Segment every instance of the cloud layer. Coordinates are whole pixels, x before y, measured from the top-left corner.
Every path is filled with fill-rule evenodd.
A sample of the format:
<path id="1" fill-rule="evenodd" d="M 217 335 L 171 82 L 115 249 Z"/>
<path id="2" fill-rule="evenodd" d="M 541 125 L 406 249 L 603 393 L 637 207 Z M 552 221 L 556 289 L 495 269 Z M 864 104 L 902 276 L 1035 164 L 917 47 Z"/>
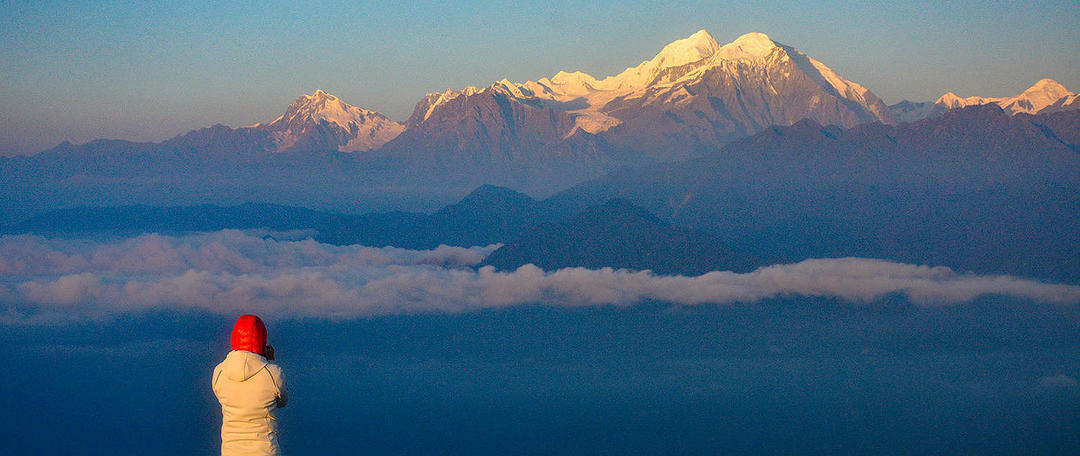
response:
<path id="1" fill-rule="evenodd" d="M 1044 283 L 1007 276 L 983 276 L 959 273 L 947 268 L 910 265 L 863 258 L 817 259 L 762 268 L 751 273 L 711 272 L 697 277 L 665 276 L 627 270 L 570 268 L 546 272 L 530 264 L 506 273 L 487 267 L 474 269 L 497 246 L 420 250 L 325 245 L 310 240 L 280 241 L 234 230 L 179 237 L 148 235 L 112 241 L 56 240 L 33 236 L 0 236 L 0 304 L 4 322 L 21 321 L 40 315 L 98 316 L 156 308 L 191 308 L 226 314 L 256 312 L 281 318 L 299 316 L 359 316 L 427 312 L 455 312 L 538 303 L 558 306 L 627 305 L 649 299 L 684 304 L 746 302 L 782 296 L 823 296 L 865 303 L 898 292 L 919 303 L 942 304 L 965 302 L 986 294 L 1005 295 L 1042 302 L 1080 304 L 1080 287 Z"/>

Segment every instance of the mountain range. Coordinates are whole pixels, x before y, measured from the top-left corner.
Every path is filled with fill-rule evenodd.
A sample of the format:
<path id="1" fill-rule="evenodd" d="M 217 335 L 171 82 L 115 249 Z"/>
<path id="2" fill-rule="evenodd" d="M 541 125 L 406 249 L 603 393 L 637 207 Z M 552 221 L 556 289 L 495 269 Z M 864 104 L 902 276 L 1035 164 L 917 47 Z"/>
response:
<path id="1" fill-rule="evenodd" d="M 488 87 L 429 94 L 418 103 L 403 135 L 387 144 L 390 154 L 399 155 L 421 150 L 427 160 L 431 150 L 464 151 L 491 160 L 525 160 L 515 151 L 540 149 L 554 152 L 544 162 L 566 158 L 595 161 L 616 157 L 635 163 L 681 160 L 772 125 L 786 125 L 808 117 L 821 123 L 851 126 L 866 122 L 895 122 L 894 114 L 872 92 L 839 76 L 827 66 L 760 33 L 750 33 L 722 46 L 705 30 L 669 44 L 652 59 L 602 80 L 581 72 L 560 72 L 553 77 L 519 83 L 502 80 Z M 492 156 L 492 150 L 504 151 L 501 156 Z"/>
<path id="2" fill-rule="evenodd" d="M 684 157 L 697 149 L 684 144 L 689 138 L 695 147 L 719 145 L 756 132 L 770 125 L 786 125 L 808 117 L 820 123 L 847 127 L 866 122 L 896 123 L 895 115 L 873 93 L 858 84 L 844 79 L 820 62 L 761 33 L 749 33 L 723 46 L 704 29 L 688 37 L 668 44 L 656 56 L 618 74 L 600 79 L 581 72 L 559 72 L 553 77 L 517 83 L 504 79 L 484 88 L 471 87 L 427 94 L 418 101 L 412 115 L 403 123 L 394 122 L 379 113 L 352 106 L 321 90 L 299 97 L 278 120 L 237 130 L 270 135 L 268 151 L 315 150 L 362 152 L 390 146 L 383 155 L 393 156 L 414 153 L 431 160 L 431 150 L 451 149 L 492 159 L 520 160 L 519 149 L 536 150 L 538 145 L 557 148 L 565 142 L 595 143 L 597 135 L 657 162 Z M 653 138 L 666 136 L 680 137 L 661 151 Z M 592 155 L 607 152 L 602 145 L 593 145 Z"/>
<path id="3" fill-rule="evenodd" d="M 870 91 L 793 48 L 754 32 L 722 46 L 704 30 L 665 46 L 656 56 L 616 75 L 598 78 L 577 71 L 520 83 L 506 81 L 425 95 L 404 123 L 349 104 L 321 90 L 297 98 L 280 118 L 241 129 L 215 125 L 154 144 L 102 139 L 79 145 L 67 143 L 32 156 L 0 158 L 0 224 L 32 232 L 81 223 L 122 228 L 164 220 L 175 221 L 155 229 L 210 229 L 254 225 L 278 229 L 317 229 L 320 241 L 425 248 L 440 244 L 505 243 L 503 268 L 527 261 L 548 261 L 535 255 L 555 248 L 541 241 L 568 227 L 590 227 L 577 240 L 584 245 L 601 242 L 590 236 L 629 220 L 656 233 L 654 247 L 677 245 L 674 240 L 696 239 L 711 252 L 739 252 L 714 263 L 741 264 L 739 257 L 791 262 L 811 257 L 855 255 L 1066 280 L 1079 278 L 1080 116 L 1075 95 L 1048 78 L 1016 96 L 1002 98 L 943 96 L 936 102 L 885 104 Z M 592 265 L 587 258 L 549 258 L 551 265 Z M 623 206 L 604 207 L 610 200 L 622 200 L 658 218 L 654 220 Z M 572 217 L 596 207 L 588 221 Z M 616 266 L 635 256 L 610 256 Z M 525 192 L 506 194 L 497 185 Z"/>
<path id="4" fill-rule="evenodd" d="M 846 129 L 805 120 L 790 126 L 776 126 L 695 159 L 619 170 L 581 183 L 541 201 L 510 189 L 485 185 L 430 214 L 394 211 L 354 215 L 262 204 L 232 206 L 83 208 L 53 211 L 4 228 L 3 232 L 72 235 L 257 228 L 279 231 L 300 230 L 322 242 L 415 248 L 504 244 L 485 261 L 502 269 L 529 263 L 552 268 L 568 266 L 614 267 L 694 274 L 714 268 L 745 270 L 753 265 L 800 261 L 809 258 L 856 256 L 887 259 L 914 264 L 939 265 L 983 273 L 1005 273 L 1073 283 L 1080 281 L 1080 153 L 1080 110 L 1035 115 L 1009 114 L 993 103 L 952 110 L 938 117 L 894 125 L 865 124 Z"/>
<path id="5" fill-rule="evenodd" d="M 789 125 L 807 117 L 820 123 L 848 127 L 867 122 L 896 123 L 897 117 L 870 90 L 843 78 L 822 63 L 761 33 L 750 33 L 722 46 L 705 30 L 669 44 L 654 57 L 616 75 L 599 78 L 579 72 L 560 72 L 552 77 L 518 83 L 503 80 L 483 88 L 472 87 L 425 95 L 417 104 L 411 117 L 401 124 L 373 111 L 359 108 L 321 90 L 297 98 L 277 120 L 238 129 L 217 125 L 184 134 L 157 144 L 100 139 L 81 145 L 66 143 L 30 157 L 0 158 L 0 190 L 12 198 L 0 205 L 0 222 L 9 223 L 49 210 L 66 207 L 141 204 L 155 205 L 232 204 L 254 201 L 353 211 L 397 209 L 432 210 L 459 198 L 482 184 L 503 185 L 542 197 L 624 166 L 637 166 L 701 156 L 729 142 L 777 125 Z"/>
<path id="6" fill-rule="evenodd" d="M 938 116 L 951 109 L 990 104 L 997 105 L 1010 114 L 1041 114 L 1080 109 L 1080 96 L 1071 92 L 1059 83 L 1051 79 L 1043 79 L 1021 93 L 1010 97 L 988 97 L 974 96 L 963 98 L 951 92 L 946 93 L 934 102 L 915 102 L 905 101 L 889 106 L 897 119 L 903 122 L 909 122 Z"/>

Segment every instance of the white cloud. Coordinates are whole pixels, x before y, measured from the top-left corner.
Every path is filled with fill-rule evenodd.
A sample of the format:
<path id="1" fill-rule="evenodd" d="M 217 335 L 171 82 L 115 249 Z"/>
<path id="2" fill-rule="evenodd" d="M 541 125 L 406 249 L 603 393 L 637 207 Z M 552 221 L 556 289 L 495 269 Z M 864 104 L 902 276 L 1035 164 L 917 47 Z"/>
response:
<path id="1" fill-rule="evenodd" d="M 947 304 L 969 301 L 981 295 L 997 294 L 1050 303 L 1080 304 L 1080 287 L 1045 283 L 1006 276 L 983 276 L 958 273 L 948 268 L 919 266 L 862 258 L 820 259 L 767 267 L 750 273 L 712 272 L 696 277 L 666 276 L 622 270 L 570 268 L 546 272 L 530 264 L 506 273 L 488 267 L 472 269 L 497 246 L 466 248 L 448 247 L 426 250 L 325 245 L 310 240 L 292 241 L 268 240 L 233 230 L 180 237 L 149 235 L 107 242 L 61 241 L 32 236 L 0 237 L 0 297 L 7 306 L 3 321 L 50 311 L 91 316 L 155 308 L 195 308 L 222 313 L 257 312 L 279 316 L 355 316 L 426 312 L 454 312 L 537 303 L 559 306 L 626 305 L 649 299 L 684 304 L 746 302 L 784 296 L 824 296 L 865 303 L 898 292 L 921 304 Z"/>
<path id="2" fill-rule="evenodd" d="M 271 272 L 289 268 L 320 267 L 343 269 L 404 264 L 419 264 L 458 267 L 477 264 L 497 246 L 465 248 L 441 246 L 433 250 L 416 251 L 390 247 L 338 246 L 318 243 L 312 240 L 280 241 L 254 236 L 241 231 L 227 230 L 217 232 L 177 237 L 149 234 L 125 239 L 97 242 L 85 240 L 60 240 L 31 235 L 0 236 L 0 275 L 37 275 L 91 273 L 104 274 L 158 274 L 181 273 L 190 269 L 212 272 L 247 273 Z"/>

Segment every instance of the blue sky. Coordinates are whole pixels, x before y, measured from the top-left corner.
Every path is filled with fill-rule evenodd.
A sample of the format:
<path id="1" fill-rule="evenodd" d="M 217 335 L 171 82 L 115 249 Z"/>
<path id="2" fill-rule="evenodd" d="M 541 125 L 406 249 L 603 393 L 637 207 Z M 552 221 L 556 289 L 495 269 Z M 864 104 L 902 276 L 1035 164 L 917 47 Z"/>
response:
<path id="1" fill-rule="evenodd" d="M 1031 3 L 971 1 L 889 2 L 755 2 L 751 5 L 720 2 L 612 2 L 580 1 L 524 5 L 512 2 L 431 2 L 409 5 L 375 2 L 309 3 L 277 2 L 223 3 L 179 2 L 0 2 L 0 154 L 29 153 L 69 140 L 78 143 L 98 137 L 156 141 L 218 122 L 235 127 L 274 119 L 296 96 L 322 88 L 349 102 L 403 120 L 423 93 L 471 85 L 484 86 L 504 77 L 518 82 L 576 69 L 603 77 L 650 58 L 667 43 L 705 28 L 722 43 L 756 30 L 803 51 L 892 103 L 905 99 L 931 100 L 949 90 L 966 95 L 1002 96 L 1016 94 L 1043 77 L 1054 78 L 1073 91 L 1080 91 L 1080 2 L 1069 0 Z"/>

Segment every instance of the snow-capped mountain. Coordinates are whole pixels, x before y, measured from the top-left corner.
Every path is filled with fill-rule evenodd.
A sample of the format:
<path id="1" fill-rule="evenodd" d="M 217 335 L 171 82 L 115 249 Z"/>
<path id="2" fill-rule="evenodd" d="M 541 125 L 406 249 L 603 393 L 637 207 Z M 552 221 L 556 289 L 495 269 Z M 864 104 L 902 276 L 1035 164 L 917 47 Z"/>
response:
<path id="1" fill-rule="evenodd" d="M 408 129 L 415 126 L 428 119 L 434 112 L 436 108 L 462 96 L 466 97 L 478 94 L 482 90 L 471 86 L 461 90 L 457 90 L 447 89 L 443 92 L 438 92 L 428 93 L 418 101 L 412 114 L 405 124 Z"/>
<path id="2" fill-rule="evenodd" d="M 760 110 L 744 108 L 744 114 L 762 124 L 789 124 L 799 120 L 799 110 L 828 119 L 836 113 L 823 109 L 830 100 L 856 104 L 857 116 L 840 116 L 834 120 L 846 126 L 873 120 L 889 123 L 895 120 L 887 108 L 868 90 L 839 76 L 823 64 L 791 48 L 775 42 L 763 33 L 749 33 L 722 47 L 705 29 L 685 39 L 678 40 L 666 46 L 653 58 L 614 76 L 599 80 L 585 73 L 559 73 L 551 79 L 546 78 L 515 85 L 521 96 L 551 100 L 568 106 L 570 112 L 577 114 L 577 127 L 594 134 L 623 123 L 625 118 L 633 117 L 630 107 L 642 108 L 667 104 L 671 107 L 690 104 L 700 96 L 694 92 L 694 88 L 717 89 L 714 79 L 720 72 L 740 89 L 762 89 L 769 93 L 762 99 L 765 103 Z M 785 99 L 784 95 L 796 95 L 779 91 L 779 85 L 800 76 L 808 76 L 831 100 L 824 99 L 806 100 L 805 109 L 797 100 Z M 732 98 L 751 98 L 756 95 L 733 94 Z M 571 102 L 583 100 L 587 106 L 582 107 L 573 106 Z M 508 86 L 504 80 L 499 85 Z"/>
<path id="3" fill-rule="evenodd" d="M 961 98 L 949 93 L 936 103 L 900 103 L 889 108 L 869 90 L 838 75 L 822 63 L 763 34 L 749 33 L 723 46 L 704 30 L 666 45 L 654 57 L 603 79 L 581 72 L 558 72 L 552 77 L 523 82 L 499 81 L 485 87 L 437 92 L 423 96 L 406 122 L 395 122 L 378 113 L 353 106 L 321 90 L 297 98 L 278 119 L 239 129 L 216 124 L 156 144 L 100 140 L 81 145 L 64 144 L 34 156 L 0 161 L 1 180 L 17 198 L 0 207 L 0 223 L 34 211 L 77 204 L 72 194 L 85 194 L 80 204 L 122 204 L 244 201 L 257 193 L 269 201 L 345 204 L 353 208 L 435 208 L 431 205 L 485 184 L 503 185 L 538 196 L 548 194 L 617 169 L 704 156 L 742 138 L 808 119 L 822 131 L 868 123 L 863 131 L 892 128 L 885 125 L 932 116 L 964 104 L 997 104 L 974 109 L 1015 113 L 1047 112 L 1080 108 L 1077 96 L 1048 79 L 1017 96 L 1005 98 Z M 1039 121 L 1075 150 L 1075 112 L 1039 116 Z"/>
<path id="4" fill-rule="evenodd" d="M 1042 79 L 1020 94 L 1008 97 L 985 97 L 979 96 L 961 97 L 952 92 L 945 93 L 934 102 L 913 103 L 905 101 L 889 107 L 902 121 L 908 122 L 938 116 L 948 110 L 970 106 L 995 104 L 1011 115 L 1020 114 L 1039 114 L 1080 108 L 1080 98 L 1053 79 Z"/>
<path id="5" fill-rule="evenodd" d="M 679 159 L 703 152 L 774 125 L 788 125 L 809 117 L 820 123 L 847 126 L 868 122 L 896 123 L 896 117 L 880 99 L 861 85 L 844 79 L 822 63 L 761 33 L 750 33 L 722 46 L 705 30 L 666 45 L 656 56 L 616 75 L 599 79 L 583 72 L 559 72 L 553 77 L 519 83 L 503 80 L 483 89 L 471 88 L 428 94 L 419 102 L 407 124 L 410 129 L 432 122 L 445 126 L 462 123 L 466 120 L 439 118 L 440 113 L 495 119 L 501 114 L 454 110 L 441 111 L 439 106 L 479 96 L 493 96 L 503 100 L 493 106 L 525 106 L 524 112 L 534 112 L 514 122 L 542 122 L 550 139 L 598 136 L 618 149 L 638 151 L 648 161 Z M 511 135 L 519 128 L 508 124 L 496 127 L 500 137 Z"/>
<path id="6" fill-rule="evenodd" d="M 524 159 L 516 154 L 551 146 L 562 141 L 574 124 L 573 118 L 565 112 L 540 104 L 518 98 L 499 84 L 484 88 L 469 87 L 459 91 L 451 90 L 425 96 L 416 106 L 412 115 L 406 123 L 408 127 L 401 139 L 422 140 L 430 147 L 455 149 L 468 153 L 483 153 L 496 160 L 501 156 L 507 159 Z"/>
<path id="7" fill-rule="evenodd" d="M 251 128 L 270 132 L 277 150 L 336 150 L 346 152 L 365 151 L 376 149 L 397 136 L 405 129 L 405 125 L 390 120 L 380 113 L 359 108 L 345 103 L 335 96 L 318 89 L 313 95 L 301 95 L 291 104 L 283 115 L 266 125 L 256 125 Z"/>
<path id="8" fill-rule="evenodd" d="M 429 94 L 417 104 L 404 132 L 374 153 L 379 157 L 406 170 L 407 179 L 416 179 L 415 185 L 432 185 L 434 178 L 451 179 L 465 187 L 473 187 L 485 183 L 507 186 L 527 191 L 544 192 L 595 176 L 609 168 L 610 153 L 601 140 L 590 134 L 568 136 L 575 124 L 571 114 L 536 101 L 518 98 L 498 84 L 484 88 L 469 88 Z"/>
<path id="9" fill-rule="evenodd" d="M 1010 114 L 1024 113 L 1029 114 L 1034 114 L 1051 105 L 1061 99 L 1075 95 L 1053 79 L 1043 79 L 1020 94 L 1009 97 L 992 98 L 976 96 L 962 98 L 952 92 L 946 93 L 935 102 L 949 109 L 975 105 L 996 104 Z"/>
<path id="10" fill-rule="evenodd" d="M 913 102 L 904 100 L 889 107 L 900 122 L 911 122 L 932 117 L 937 117 L 945 112 L 949 109 L 934 102 Z"/>

